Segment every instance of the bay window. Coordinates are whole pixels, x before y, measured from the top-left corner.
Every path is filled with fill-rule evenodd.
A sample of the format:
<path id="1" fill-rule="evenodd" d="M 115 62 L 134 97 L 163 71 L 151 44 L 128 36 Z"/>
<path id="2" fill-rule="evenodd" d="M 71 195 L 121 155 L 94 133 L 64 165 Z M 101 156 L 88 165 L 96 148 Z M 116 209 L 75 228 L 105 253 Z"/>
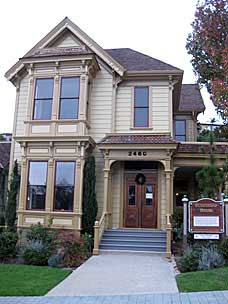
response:
<path id="1" fill-rule="evenodd" d="M 73 211 L 74 188 L 75 172 L 75 162 L 71 161 L 58 161 L 56 162 L 55 171 L 55 178 L 54 199 L 54 210 L 63 211 Z"/>
<path id="2" fill-rule="evenodd" d="M 45 161 L 30 161 L 29 164 L 28 180 L 27 191 L 27 209 L 30 210 L 35 209 L 40 210 L 44 210 L 45 208 L 46 191 L 47 173 L 47 162 Z"/>
<path id="3" fill-rule="evenodd" d="M 60 103 L 59 118 L 62 119 L 77 119 L 78 117 L 79 100 L 79 96 L 80 78 L 78 77 L 63 77 L 61 80 L 61 84 Z"/>
<path id="4" fill-rule="evenodd" d="M 145 128 L 145 127 L 149 127 L 149 88 L 147 87 L 135 87 L 134 92 L 134 127 Z"/>
<path id="5" fill-rule="evenodd" d="M 34 108 L 33 115 L 33 119 L 38 120 L 47 120 L 51 119 L 52 111 L 53 88 L 54 82 L 52 78 L 48 79 L 37 79 L 36 82 L 35 89 Z"/>

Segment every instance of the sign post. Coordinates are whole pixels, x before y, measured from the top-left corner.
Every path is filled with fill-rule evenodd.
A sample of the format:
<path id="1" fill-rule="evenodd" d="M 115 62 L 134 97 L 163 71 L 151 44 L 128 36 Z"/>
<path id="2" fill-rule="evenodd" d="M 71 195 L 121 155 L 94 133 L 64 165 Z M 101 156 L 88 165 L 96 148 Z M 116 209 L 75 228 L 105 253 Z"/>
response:
<path id="1" fill-rule="evenodd" d="M 182 198 L 183 206 L 183 249 L 186 250 L 187 248 L 187 241 L 188 225 L 188 201 L 189 201 L 186 194 L 185 196 L 184 194 L 183 200 Z"/>

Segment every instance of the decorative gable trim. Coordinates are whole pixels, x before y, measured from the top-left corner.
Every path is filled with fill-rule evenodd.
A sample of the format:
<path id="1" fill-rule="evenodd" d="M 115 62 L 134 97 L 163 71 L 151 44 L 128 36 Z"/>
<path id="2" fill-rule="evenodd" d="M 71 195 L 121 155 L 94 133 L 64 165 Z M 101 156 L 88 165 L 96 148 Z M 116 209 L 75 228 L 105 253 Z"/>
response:
<path id="1" fill-rule="evenodd" d="M 23 61 L 22 63 L 24 57 L 30 57 L 36 50 L 41 49 L 46 47 L 59 36 L 63 31 L 67 29 L 74 35 L 84 44 L 99 57 L 117 73 L 121 76 L 123 76 L 125 70 L 123 66 L 122 66 L 116 61 L 101 47 L 68 18 L 66 17 L 52 30 L 42 39 L 28 52 L 13 66 L 6 72 L 5 76 L 8 80 L 12 80 L 12 79 L 24 66 Z"/>

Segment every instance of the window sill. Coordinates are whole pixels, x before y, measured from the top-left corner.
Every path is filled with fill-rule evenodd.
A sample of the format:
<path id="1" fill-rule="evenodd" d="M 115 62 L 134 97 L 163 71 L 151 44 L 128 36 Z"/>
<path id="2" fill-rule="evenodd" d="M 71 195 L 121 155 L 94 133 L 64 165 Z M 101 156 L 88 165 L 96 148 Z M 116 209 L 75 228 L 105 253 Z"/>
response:
<path id="1" fill-rule="evenodd" d="M 131 127 L 130 130 L 153 130 L 153 128 L 151 127 Z"/>

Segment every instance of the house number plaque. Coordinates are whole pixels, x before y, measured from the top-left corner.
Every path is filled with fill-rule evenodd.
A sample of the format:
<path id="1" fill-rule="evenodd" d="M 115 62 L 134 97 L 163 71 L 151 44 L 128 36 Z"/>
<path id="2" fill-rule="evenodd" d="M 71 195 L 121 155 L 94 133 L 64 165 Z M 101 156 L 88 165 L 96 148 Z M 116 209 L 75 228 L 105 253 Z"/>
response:
<path id="1" fill-rule="evenodd" d="M 147 156 L 147 152 L 145 151 L 129 151 L 128 154 L 128 156 Z"/>

